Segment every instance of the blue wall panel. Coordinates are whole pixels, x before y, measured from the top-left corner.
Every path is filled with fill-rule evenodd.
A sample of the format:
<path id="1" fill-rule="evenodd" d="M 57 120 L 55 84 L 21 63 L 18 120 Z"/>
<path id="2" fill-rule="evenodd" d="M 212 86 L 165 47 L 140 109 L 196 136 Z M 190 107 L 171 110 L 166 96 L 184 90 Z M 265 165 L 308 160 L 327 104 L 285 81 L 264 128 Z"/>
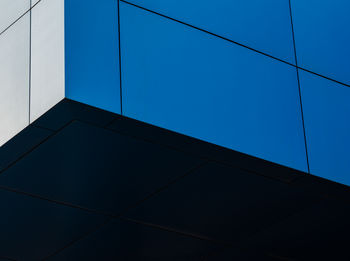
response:
<path id="1" fill-rule="evenodd" d="M 349 28 L 350 22 L 350 1 L 346 0 L 292 0 L 292 5 L 293 17 L 296 45 L 299 66 L 350 85 L 350 32 Z"/>
<path id="2" fill-rule="evenodd" d="M 307 171 L 306 156 L 303 135 L 298 88 L 295 68 L 255 52 L 181 24 L 121 2 L 121 33 L 123 100 L 123 111 L 127 116 L 227 147 L 301 170 Z"/>
<path id="3" fill-rule="evenodd" d="M 294 64 L 294 53 L 291 26 L 289 4 L 288 0 L 203 0 L 127 0 L 130 2 L 152 10 L 190 24 L 246 45 Z"/>
<path id="4" fill-rule="evenodd" d="M 75 100 L 120 114 L 119 60 L 118 53 L 118 16 L 117 1 L 113 0 L 107 0 L 98 2 L 90 0 L 85 1 L 77 0 L 65 1 L 65 34 L 66 56 L 66 96 L 71 99 Z"/>
<path id="5" fill-rule="evenodd" d="M 300 75 L 303 103 L 305 125 L 309 155 L 310 173 L 345 184 L 350 185 L 350 92 L 350 88 L 334 82 L 300 70 Z"/>

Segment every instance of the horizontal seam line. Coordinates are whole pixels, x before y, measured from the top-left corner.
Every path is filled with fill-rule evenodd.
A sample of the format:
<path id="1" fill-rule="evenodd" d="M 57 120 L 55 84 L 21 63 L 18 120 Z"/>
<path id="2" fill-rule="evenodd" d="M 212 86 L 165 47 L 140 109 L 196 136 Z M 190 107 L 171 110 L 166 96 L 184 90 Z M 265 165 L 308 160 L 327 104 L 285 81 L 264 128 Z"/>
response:
<path id="1" fill-rule="evenodd" d="M 274 59 L 284 63 L 287 64 L 294 66 L 292 63 L 286 61 L 263 52 L 256 49 L 240 43 L 225 37 L 198 27 L 179 20 L 168 16 L 149 9 L 143 7 L 126 1 L 124 0 L 120 0 L 120 1 L 130 5 L 149 12 L 168 19 L 179 23 L 195 29 L 206 33 L 216 37 L 235 44 L 240 46 L 258 53 L 263 55 Z"/>
<path id="2" fill-rule="evenodd" d="M 58 131 L 50 133 L 50 134 L 39 142 L 34 145 L 28 150 L 26 151 L 14 160 L 12 161 L 3 168 L 0 171 L 0 175 L 1 175 L 24 158 L 34 151 L 43 144 L 45 143 L 60 132 L 60 131 L 64 129 L 68 126 L 73 122 L 76 120 L 71 120 L 62 126 Z M 35 127 L 37 126 L 32 126 Z M 31 126 L 30 124 L 29 126 Z"/>
<path id="3" fill-rule="evenodd" d="M 179 20 L 160 13 L 149 9 L 129 2 L 125 0 L 119 0 L 124 3 L 135 7 L 154 14 L 173 21 L 184 25 L 200 31 L 221 39 L 237 45 L 245 48 L 273 59 L 279 61 L 283 63 L 297 68 L 318 76 L 337 83 L 343 85 L 350 88 L 350 84 L 347 84 L 334 79 L 312 71 L 298 66 L 284 60 L 258 50 L 225 37 L 219 35 L 198 27 Z"/>
<path id="4" fill-rule="evenodd" d="M 14 21 L 1 32 L 0 31 L 0 36 L 4 33 L 10 28 L 14 25 L 22 18 L 27 14 L 38 4 L 43 0 L 39 0 L 37 3 L 32 6 L 26 11 L 21 15 Z"/>
<path id="5" fill-rule="evenodd" d="M 54 252 L 50 254 L 41 260 L 48 260 L 58 255 L 65 250 L 68 249 L 77 243 L 87 238 L 105 227 L 106 227 L 111 223 L 112 223 L 114 219 L 112 218 L 107 218 L 105 221 L 95 226 L 94 226 L 90 229 L 89 229 L 84 233 L 78 237 L 70 241 L 70 242 L 66 244 L 62 247 L 58 249 Z"/>
<path id="6" fill-rule="evenodd" d="M 197 27 L 181 21 L 167 16 L 151 10 L 123 0 L 119 0 L 122 2 L 141 9 L 155 14 L 190 27 L 206 33 L 216 37 L 227 41 L 248 49 L 258 53 L 276 60 L 289 65 L 297 68 L 307 72 L 318 76 L 323 78 L 337 83 L 350 88 L 350 84 L 345 83 L 321 74 L 317 73 L 305 68 L 297 66 L 293 64 L 263 52 L 242 44 L 235 41 L 216 34 L 203 29 Z M 13 22 L 6 28 L 1 32 L 0 31 L 0 36 L 4 33 L 24 16 L 29 12 L 38 4 L 43 0 L 39 0 L 39 1 L 23 14 Z"/>

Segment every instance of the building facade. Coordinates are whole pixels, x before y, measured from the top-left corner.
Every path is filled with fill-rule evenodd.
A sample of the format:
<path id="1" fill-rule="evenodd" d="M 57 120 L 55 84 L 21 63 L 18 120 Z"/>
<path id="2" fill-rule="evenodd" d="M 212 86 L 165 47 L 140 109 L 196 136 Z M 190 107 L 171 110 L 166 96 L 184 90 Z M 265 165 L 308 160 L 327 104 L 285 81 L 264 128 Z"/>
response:
<path id="1" fill-rule="evenodd" d="M 257 0 L 216 1 L 198 0 L 108 0 L 99 2 L 75 0 L 41 0 L 37 1 L 11 0 L 1 0 L 0 5 L 0 144 L 4 143 L 54 105 L 65 97 L 132 118 L 302 171 L 345 184 L 350 184 L 349 136 L 350 94 L 350 52 L 348 48 L 350 41 L 348 9 L 350 5 L 347 1 Z"/>
<path id="2" fill-rule="evenodd" d="M 65 82 L 64 47 L 64 1 L 2 0 L 0 4 L 0 99 L 0 146 L 39 117 L 65 97 Z"/>

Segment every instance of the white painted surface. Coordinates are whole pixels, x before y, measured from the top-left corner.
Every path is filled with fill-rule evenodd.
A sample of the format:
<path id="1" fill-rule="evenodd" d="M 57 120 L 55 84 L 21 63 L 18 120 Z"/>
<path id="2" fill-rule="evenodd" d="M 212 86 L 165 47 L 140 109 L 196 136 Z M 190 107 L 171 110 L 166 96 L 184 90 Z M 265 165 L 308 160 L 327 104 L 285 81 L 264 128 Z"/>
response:
<path id="1" fill-rule="evenodd" d="M 0 0 L 0 33 L 2 32 L 17 19 L 27 11 L 30 9 L 30 0 Z"/>
<path id="2" fill-rule="evenodd" d="M 41 0 L 32 10 L 32 23 L 31 64 L 31 97 L 30 122 L 34 121 L 57 103 L 64 98 L 65 94 L 64 45 L 64 0 Z"/>
<path id="3" fill-rule="evenodd" d="M 1 146 L 28 125 L 29 121 L 29 55 L 30 23 L 29 14 L 27 14 L 18 21 L 0 36 L 0 146 Z"/>
<path id="4" fill-rule="evenodd" d="M 31 2 L 32 6 L 33 6 L 41 0 L 32 0 L 32 4 Z M 63 1 L 65 0 L 61 0 Z"/>

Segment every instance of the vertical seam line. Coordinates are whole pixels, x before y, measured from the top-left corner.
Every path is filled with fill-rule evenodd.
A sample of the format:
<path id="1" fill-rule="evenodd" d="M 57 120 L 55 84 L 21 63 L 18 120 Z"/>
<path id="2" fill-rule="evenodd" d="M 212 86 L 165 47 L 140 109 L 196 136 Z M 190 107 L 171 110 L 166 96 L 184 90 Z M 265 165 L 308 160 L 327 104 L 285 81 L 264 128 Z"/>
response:
<path id="1" fill-rule="evenodd" d="M 117 0 L 118 16 L 118 42 L 119 60 L 119 71 L 120 81 L 119 80 L 120 87 L 120 110 L 122 116 L 123 114 L 123 107 L 122 90 L 122 71 L 121 54 L 121 45 L 120 34 L 121 36 L 120 29 L 120 2 L 121 1 Z"/>
<path id="2" fill-rule="evenodd" d="M 31 70 L 32 64 L 31 66 L 32 60 L 31 54 L 32 50 L 32 30 L 32 0 L 30 0 L 30 10 L 29 15 L 30 19 L 29 32 L 29 125 L 31 122 L 31 72 L 32 74 Z"/>
<path id="3" fill-rule="evenodd" d="M 299 95 L 300 108 L 301 112 L 302 124 L 303 129 L 304 141 L 306 157 L 308 172 L 310 175 L 310 169 L 309 162 L 307 141 L 306 134 L 304 118 L 303 106 L 302 99 L 301 87 L 300 80 L 298 64 L 296 48 L 296 44 L 295 40 L 294 29 L 292 14 L 292 11 L 291 0 L 289 0 L 289 6 L 290 16 L 292 35 L 293 45 L 295 61 L 298 87 Z"/>

